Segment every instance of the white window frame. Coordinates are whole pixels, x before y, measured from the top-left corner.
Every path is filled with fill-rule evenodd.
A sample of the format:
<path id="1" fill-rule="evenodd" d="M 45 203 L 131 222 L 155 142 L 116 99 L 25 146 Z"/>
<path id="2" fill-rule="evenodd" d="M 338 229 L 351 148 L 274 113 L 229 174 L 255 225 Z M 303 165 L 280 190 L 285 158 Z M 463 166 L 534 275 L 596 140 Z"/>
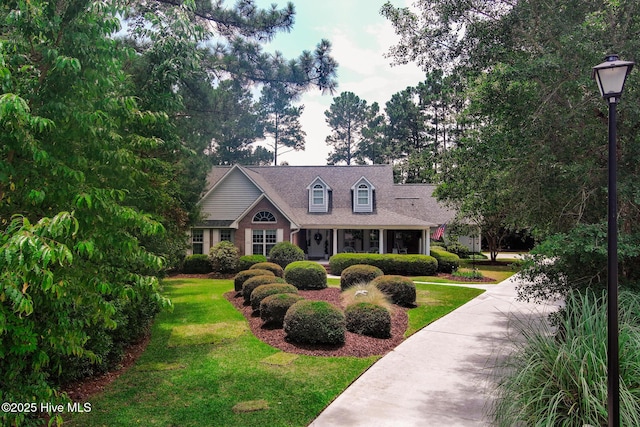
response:
<path id="1" fill-rule="evenodd" d="M 191 235 L 192 247 L 192 254 L 204 254 L 204 229 L 192 229 Z"/>
<path id="2" fill-rule="evenodd" d="M 329 192 L 331 189 L 320 177 L 316 177 L 307 188 L 308 192 L 308 212 L 313 213 L 324 213 L 328 212 L 329 202 Z"/>
<path id="3" fill-rule="evenodd" d="M 365 178 L 363 177 L 359 180 L 351 187 L 353 200 L 353 213 L 368 213 L 373 212 L 373 191 L 375 190 L 374 186 Z M 366 192 L 366 195 L 361 196 L 362 192 Z M 366 203 L 361 203 L 362 200 Z"/>
<path id="4" fill-rule="evenodd" d="M 263 210 L 258 212 L 254 215 L 252 219 L 252 223 L 256 223 L 260 224 L 265 223 L 277 223 L 277 220 L 275 215 L 271 212 L 266 210 Z"/>
<path id="5" fill-rule="evenodd" d="M 278 233 L 276 229 L 252 229 L 252 254 L 257 255 L 261 255 L 268 256 L 269 252 L 278 241 Z"/>

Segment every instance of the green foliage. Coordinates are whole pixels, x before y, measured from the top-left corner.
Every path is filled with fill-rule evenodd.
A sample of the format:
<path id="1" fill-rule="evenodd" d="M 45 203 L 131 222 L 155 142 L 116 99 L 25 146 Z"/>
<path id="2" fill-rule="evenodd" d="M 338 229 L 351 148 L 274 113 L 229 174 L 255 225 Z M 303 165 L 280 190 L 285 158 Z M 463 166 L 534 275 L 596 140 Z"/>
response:
<path id="1" fill-rule="evenodd" d="M 261 319 L 264 321 L 264 324 L 276 327 L 282 327 L 286 313 L 293 304 L 303 299 L 302 296 L 289 293 L 280 293 L 268 296 L 261 301 L 259 310 Z"/>
<path id="2" fill-rule="evenodd" d="M 252 277 L 264 275 L 272 275 L 275 277 L 272 272 L 268 270 L 254 269 L 250 269 L 248 270 L 244 270 L 237 273 L 234 277 L 234 290 L 237 292 L 241 292 L 245 281 Z"/>
<path id="3" fill-rule="evenodd" d="M 261 262 L 253 265 L 249 268 L 255 268 L 272 271 L 275 276 L 280 277 L 284 277 L 284 269 L 279 265 L 274 263 L 268 262 Z"/>
<path id="4" fill-rule="evenodd" d="M 236 271 L 239 259 L 239 250 L 232 242 L 226 241 L 221 241 L 212 247 L 209 252 L 209 260 L 214 272 L 223 273 L 232 273 Z"/>
<path id="5" fill-rule="evenodd" d="M 607 325 L 606 294 L 572 292 L 567 296 L 565 308 L 559 317 L 558 330 L 546 324 L 536 327 L 523 319 L 522 327 L 525 339 L 514 340 L 515 351 L 509 355 L 499 367 L 505 374 L 499 384 L 497 401 L 493 414 L 495 425 L 505 426 L 538 424 L 576 426 L 607 425 L 607 346 Z M 640 297 L 635 293 L 621 292 L 619 300 L 620 382 L 620 405 L 621 425 L 638 425 L 640 421 L 640 326 L 637 315 L 640 311 Z"/>
<path id="6" fill-rule="evenodd" d="M 383 271 L 376 267 L 371 265 L 357 264 L 346 268 L 342 271 L 340 279 L 340 289 L 343 291 L 352 286 L 359 283 L 368 283 L 376 277 L 383 275 Z"/>
<path id="7" fill-rule="evenodd" d="M 346 326 L 344 313 L 338 308 L 325 301 L 317 301 L 301 300 L 292 305 L 287 312 L 284 319 L 284 330 L 286 338 L 293 342 L 300 343 L 317 344 L 338 345 L 344 343 L 345 337 Z"/>
<path id="8" fill-rule="evenodd" d="M 305 259 L 305 255 L 303 250 L 290 242 L 285 241 L 276 243 L 269 253 L 268 260 L 279 265 L 283 268 L 286 268 L 288 264 L 297 261 L 301 261 Z"/>
<path id="9" fill-rule="evenodd" d="M 345 314 L 346 329 L 351 332 L 358 334 L 370 336 L 377 338 L 389 338 L 391 335 L 391 316 L 388 310 L 383 307 L 367 302 L 358 302 L 346 307 L 344 314 Z"/>
<path id="10" fill-rule="evenodd" d="M 264 255 L 244 255 L 239 258 L 238 265 L 237 267 L 238 271 L 242 271 L 250 269 L 254 265 L 258 263 L 264 262 L 268 261 Z"/>
<path id="11" fill-rule="evenodd" d="M 455 277 L 458 277 L 472 279 L 480 279 L 484 277 L 481 271 L 480 271 L 476 269 L 472 270 L 457 270 L 451 274 Z"/>
<path id="12" fill-rule="evenodd" d="M 460 264 L 460 258 L 456 255 L 444 250 L 437 248 L 431 248 L 431 256 L 437 260 L 437 271 L 444 273 L 452 273 L 458 269 Z"/>
<path id="13" fill-rule="evenodd" d="M 273 284 L 267 284 L 261 285 L 257 287 L 252 291 L 250 299 L 251 305 L 253 310 L 255 311 L 259 310 L 262 300 L 267 297 L 275 294 L 284 293 L 297 294 L 299 289 L 289 284 L 271 283 Z"/>
<path id="14" fill-rule="evenodd" d="M 284 277 L 287 282 L 292 284 L 297 288 L 302 290 L 309 289 L 323 289 L 327 287 L 327 273 L 324 267 L 315 262 L 309 261 L 296 261 L 289 264 L 284 270 Z"/>
<path id="15" fill-rule="evenodd" d="M 350 266 L 360 264 L 364 264 L 376 266 L 386 274 L 421 275 L 433 275 L 437 269 L 437 262 L 434 257 L 425 255 L 376 254 L 360 254 L 340 253 L 332 256 L 329 260 L 330 269 L 333 274 L 341 274 L 344 269 Z"/>
<path id="16" fill-rule="evenodd" d="M 286 282 L 283 278 L 279 277 L 278 277 L 271 274 L 267 275 L 261 275 L 249 277 L 247 280 L 245 280 L 242 286 L 242 294 L 244 298 L 245 303 L 249 304 L 251 300 L 251 295 L 254 289 L 264 284 L 273 284 L 278 283 L 285 284 Z"/>
<path id="17" fill-rule="evenodd" d="M 446 251 L 452 253 L 456 255 L 460 258 L 468 258 L 469 256 L 469 248 L 466 246 L 457 242 L 453 242 L 446 245 Z"/>
<path id="18" fill-rule="evenodd" d="M 344 161 L 348 166 L 352 163 L 352 158 L 361 157 L 365 157 L 358 153 L 358 148 L 366 146 L 367 144 L 365 139 L 367 134 L 365 130 L 369 120 L 377 113 L 378 107 L 369 106 L 365 100 L 361 99 L 352 92 L 343 92 L 338 97 L 334 98 L 329 110 L 325 111 L 326 122 L 332 130 L 332 134 L 326 137 L 327 144 L 333 146 L 334 150 L 329 156 L 327 160 L 329 164 L 337 164 Z"/>
<path id="19" fill-rule="evenodd" d="M 597 291 L 606 288 L 607 267 L 607 238 L 606 223 L 590 225 L 579 225 L 567 233 L 560 233 L 550 236 L 536 247 L 525 260 L 521 270 L 522 277 L 526 280 L 518 287 L 519 297 L 526 300 L 541 301 L 551 298 L 562 298 L 573 290 L 584 292 L 587 288 Z M 637 262 L 640 251 L 640 244 L 631 236 L 622 234 L 619 238 L 618 247 L 618 256 L 622 266 L 619 284 L 623 288 L 637 288 L 637 280 L 640 275 Z M 548 260 L 554 258 L 554 263 Z"/>
<path id="20" fill-rule="evenodd" d="M 416 291 L 416 287 L 412 280 L 407 277 L 395 275 L 384 275 L 378 277 L 371 281 L 371 284 L 375 286 L 388 296 L 394 304 L 407 307 L 415 306 L 417 293 Z"/>
<path id="21" fill-rule="evenodd" d="M 212 268 L 210 260 L 208 256 L 204 254 L 194 254 L 186 256 L 183 262 L 182 267 L 182 272 L 186 274 L 206 274 L 212 272 Z"/>

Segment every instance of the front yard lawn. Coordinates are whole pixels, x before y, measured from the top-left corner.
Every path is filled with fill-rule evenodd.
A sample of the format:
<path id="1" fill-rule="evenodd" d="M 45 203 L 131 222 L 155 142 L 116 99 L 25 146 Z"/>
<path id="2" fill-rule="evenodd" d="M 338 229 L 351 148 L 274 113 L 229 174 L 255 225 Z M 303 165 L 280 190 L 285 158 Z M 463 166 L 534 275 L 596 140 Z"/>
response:
<path id="1" fill-rule="evenodd" d="M 316 357 L 285 353 L 260 341 L 252 334 L 244 317 L 222 295 L 233 288 L 232 280 L 172 279 L 164 282 L 165 293 L 174 303 L 175 311 L 162 313 L 156 319 L 148 347 L 136 363 L 101 393 L 88 399 L 92 406 L 91 413 L 75 414 L 67 423 L 72 426 L 129 426 L 134 425 L 157 426 L 306 426 L 338 395 L 380 357 Z M 478 295 L 482 290 L 434 285 L 417 284 L 418 307 L 410 310 L 407 336 Z"/>

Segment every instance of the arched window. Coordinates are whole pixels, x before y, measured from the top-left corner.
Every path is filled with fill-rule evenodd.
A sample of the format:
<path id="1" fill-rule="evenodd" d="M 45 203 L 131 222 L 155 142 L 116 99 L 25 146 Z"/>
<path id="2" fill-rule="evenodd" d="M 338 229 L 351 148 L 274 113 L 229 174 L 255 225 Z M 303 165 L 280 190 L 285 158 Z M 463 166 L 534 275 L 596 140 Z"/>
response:
<path id="1" fill-rule="evenodd" d="M 273 223 L 277 222 L 275 217 L 271 212 L 267 211 L 260 211 L 255 214 L 253 218 L 253 222 L 268 223 Z"/>

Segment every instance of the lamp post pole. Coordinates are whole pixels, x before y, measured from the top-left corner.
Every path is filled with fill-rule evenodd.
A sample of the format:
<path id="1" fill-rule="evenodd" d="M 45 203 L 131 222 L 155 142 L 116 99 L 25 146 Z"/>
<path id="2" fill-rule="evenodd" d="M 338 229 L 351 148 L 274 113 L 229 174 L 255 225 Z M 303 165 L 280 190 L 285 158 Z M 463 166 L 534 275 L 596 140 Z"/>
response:
<path id="1" fill-rule="evenodd" d="M 607 266 L 608 274 L 607 287 L 608 291 L 607 320 L 607 329 L 608 333 L 607 348 L 608 403 L 608 427 L 618 427 L 620 423 L 619 380 L 619 342 L 618 319 L 618 295 L 617 210 L 617 185 L 616 108 L 623 91 L 626 78 L 635 64 L 627 61 L 620 61 L 618 55 L 608 55 L 602 64 L 593 67 L 593 75 L 598 85 L 601 94 L 608 103 L 609 108 L 608 133 L 608 261 Z"/>
<path id="2" fill-rule="evenodd" d="M 608 413 L 609 427 L 616 427 L 620 425 L 619 391 L 619 366 L 618 311 L 618 265 L 617 242 L 617 160 L 616 137 L 616 113 L 617 98 L 610 98 L 609 103 L 608 162 L 608 281 L 607 285 L 608 291 L 608 315 L 607 319 L 608 341 L 608 356 L 607 360 L 608 378 Z"/>

